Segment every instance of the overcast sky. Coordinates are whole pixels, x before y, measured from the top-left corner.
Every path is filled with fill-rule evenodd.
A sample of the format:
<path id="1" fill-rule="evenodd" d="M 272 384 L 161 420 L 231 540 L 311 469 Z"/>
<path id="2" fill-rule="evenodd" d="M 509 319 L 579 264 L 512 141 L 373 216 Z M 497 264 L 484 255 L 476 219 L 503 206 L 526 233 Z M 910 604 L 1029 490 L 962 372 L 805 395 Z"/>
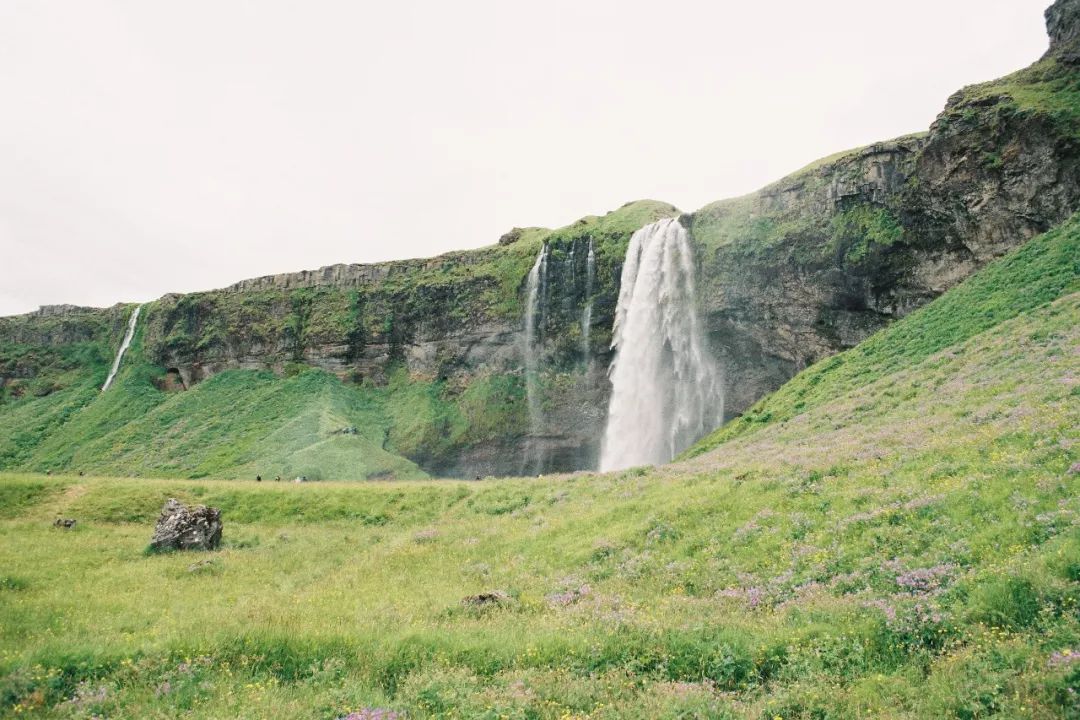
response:
<path id="1" fill-rule="evenodd" d="M 0 315 L 54 303 L 101 305 L 153 299 L 167 292 L 215 288 L 248 277 L 333 264 L 413 257 L 490 244 L 512 226 L 559 226 L 640 198 L 662 199 L 690 211 L 719 198 L 744 194 L 832 152 L 926 128 L 956 88 L 1006 74 L 1035 60 L 1046 48 L 1042 11 L 1051 0 L 746 0 L 393 1 L 151 0 L 0 0 Z"/>

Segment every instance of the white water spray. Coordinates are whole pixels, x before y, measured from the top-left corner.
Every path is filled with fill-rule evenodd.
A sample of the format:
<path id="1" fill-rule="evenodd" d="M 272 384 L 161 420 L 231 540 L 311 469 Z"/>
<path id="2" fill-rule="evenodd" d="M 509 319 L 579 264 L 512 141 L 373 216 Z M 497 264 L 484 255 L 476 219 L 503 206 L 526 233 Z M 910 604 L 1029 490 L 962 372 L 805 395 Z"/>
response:
<path id="1" fill-rule="evenodd" d="M 601 471 L 666 462 L 720 423 L 723 416 L 723 390 L 720 372 L 706 349 L 703 330 L 697 314 L 692 252 L 688 232 L 676 219 L 666 219 L 642 228 L 632 235 L 622 272 L 612 346 L 616 354 L 610 373 L 613 388 L 601 452 Z"/>
<path id="2" fill-rule="evenodd" d="M 593 239 L 591 237 L 589 241 L 586 268 L 585 305 L 582 315 L 581 327 L 582 335 L 582 352 L 587 366 L 589 362 L 590 350 L 590 336 L 592 320 L 593 300 L 593 293 L 595 277 L 595 256 Z"/>
<path id="3" fill-rule="evenodd" d="M 106 380 L 100 392 L 105 392 L 111 385 L 119 369 L 123 356 L 129 347 L 134 335 L 137 322 L 142 306 L 140 305 L 135 307 L 129 319 L 126 332 L 122 342 Z"/>
<path id="4" fill-rule="evenodd" d="M 526 391 L 531 433 L 537 432 L 542 422 L 542 412 L 539 399 L 538 376 L 539 355 L 538 346 L 538 325 L 543 321 L 543 310 L 546 305 L 548 291 L 547 284 L 549 247 L 545 242 L 527 278 L 526 295 L 524 352 Z"/>

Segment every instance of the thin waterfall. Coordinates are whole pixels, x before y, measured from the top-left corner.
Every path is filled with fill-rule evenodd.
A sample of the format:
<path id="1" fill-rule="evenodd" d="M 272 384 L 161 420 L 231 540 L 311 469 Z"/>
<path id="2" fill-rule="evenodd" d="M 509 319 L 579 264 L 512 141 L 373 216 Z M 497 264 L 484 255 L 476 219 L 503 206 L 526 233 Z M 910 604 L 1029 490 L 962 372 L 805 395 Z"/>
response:
<path id="1" fill-rule="evenodd" d="M 130 345 L 133 338 L 142 305 L 137 305 L 133 311 L 129 319 L 125 335 L 110 370 L 106 380 L 100 392 L 105 392 L 111 385 L 119 369 L 123 357 Z"/>
<path id="2" fill-rule="evenodd" d="M 578 241 L 576 239 L 571 242 L 569 252 L 565 260 L 565 270 L 563 274 L 562 301 L 563 310 L 568 314 L 574 301 L 576 292 L 578 285 L 575 260 Z M 568 274 L 569 278 L 569 283 L 565 285 L 565 279 Z"/>
<path id="3" fill-rule="evenodd" d="M 545 242 L 527 278 L 526 295 L 524 353 L 527 402 L 531 433 L 537 433 L 542 423 L 542 410 L 540 406 L 538 379 L 539 354 L 538 339 L 542 337 L 537 325 L 542 325 L 548 290 L 547 286 L 549 247 Z"/>
<path id="4" fill-rule="evenodd" d="M 582 353 L 586 365 L 588 365 L 590 356 L 590 336 L 592 320 L 593 300 L 593 291 L 595 279 L 595 262 L 594 241 L 590 237 L 586 265 L 585 296 L 585 304 L 582 314 L 581 326 L 582 340 Z"/>
<path id="5" fill-rule="evenodd" d="M 703 330 L 696 308 L 695 273 L 689 234 L 677 219 L 665 219 L 638 230 L 631 238 L 621 276 L 612 347 L 616 354 L 610 373 L 612 392 L 601 452 L 601 470 L 611 470 L 666 462 L 719 424 L 723 416 L 723 390 L 720 371 L 707 350 Z"/>

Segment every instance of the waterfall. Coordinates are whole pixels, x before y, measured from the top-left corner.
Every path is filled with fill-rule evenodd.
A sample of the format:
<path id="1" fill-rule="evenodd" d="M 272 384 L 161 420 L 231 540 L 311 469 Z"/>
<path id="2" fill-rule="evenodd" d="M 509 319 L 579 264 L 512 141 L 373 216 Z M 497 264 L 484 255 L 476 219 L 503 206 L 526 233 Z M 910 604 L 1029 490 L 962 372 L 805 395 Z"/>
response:
<path id="1" fill-rule="evenodd" d="M 549 246 L 545 242 L 527 278 L 526 296 L 524 349 L 526 392 L 531 433 L 537 433 L 542 422 L 542 411 L 540 405 L 538 382 L 539 353 L 538 348 L 538 326 L 543 324 L 543 311 L 547 304 L 548 289 L 547 285 Z"/>
<path id="2" fill-rule="evenodd" d="M 595 256 L 593 239 L 591 237 L 589 242 L 586 266 L 585 295 L 585 305 L 583 310 L 581 323 L 582 339 L 582 351 L 586 366 L 589 362 L 590 352 L 590 336 L 592 320 L 593 300 L 593 293 L 595 277 Z"/>
<path id="3" fill-rule="evenodd" d="M 561 288 L 562 306 L 564 313 L 569 314 L 571 310 L 572 305 L 575 300 L 578 283 L 576 268 L 576 253 L 578 242 L 576 239 L 571 242 L 568 254 L 564 262 L 565 266 L 562 276 Z M 567 275 L 570 280 L 566 281 Z"/>
<path id="4" fill-rule="evenodd" d="M 621 276 L 612 347 L 616 354 L 610 373 L 612 392 L 601 451 L 601 470 L 610 470 L 666 462 L 717 425 L 723 418 L 723 391 L 720 372 L 707 351 L 703 331 L 696 309 L 695 274 L 689 235 L 677 219 L 665 219 L 642 228 L 632 235 Z"/>
<path id="5" fill-rule="evenodd" d="M 142 306 L 140 305 L 135 307 L 128 322 L 126 332 L 106 380 L 100 392 L 105 392 L 111 385 L 119 369 L 123 356 L 129 347 L 134 335 L 137 322 Z"/>

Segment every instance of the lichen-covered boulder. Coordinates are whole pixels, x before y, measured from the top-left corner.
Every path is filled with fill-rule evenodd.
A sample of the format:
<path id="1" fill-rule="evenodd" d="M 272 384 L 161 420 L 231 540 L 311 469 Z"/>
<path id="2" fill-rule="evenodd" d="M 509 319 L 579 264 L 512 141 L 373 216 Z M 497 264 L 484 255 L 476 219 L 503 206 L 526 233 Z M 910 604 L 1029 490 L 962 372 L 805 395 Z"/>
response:
<path id="1" fill-rule="evenodd" d="M 158 519 L 150 547 L 155 550 L 208 550 L 216 548 L 220 544 L 223 526 L 219 509 L 200 505 L 189 508 L 175 498 L 170 498 L 166 502 Z"/>

